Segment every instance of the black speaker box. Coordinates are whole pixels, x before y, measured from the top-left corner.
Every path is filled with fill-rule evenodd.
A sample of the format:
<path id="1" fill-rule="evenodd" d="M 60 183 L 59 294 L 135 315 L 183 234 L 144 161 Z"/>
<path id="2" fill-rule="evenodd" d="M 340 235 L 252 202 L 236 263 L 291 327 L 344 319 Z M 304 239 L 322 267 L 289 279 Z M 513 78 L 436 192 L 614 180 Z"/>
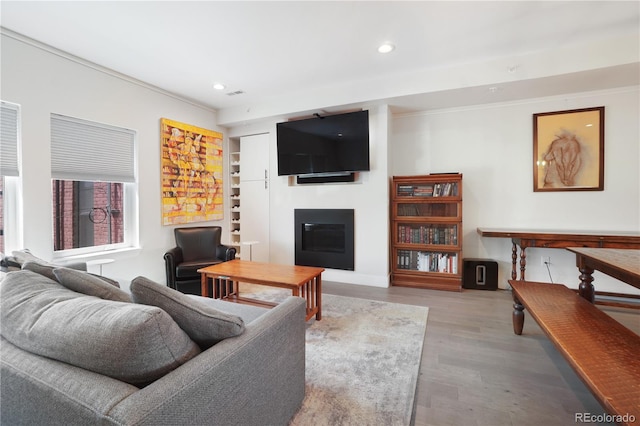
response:
<path id="1" fill-rule="evenodd" d="M 463 274 L 462 278 L 463 282 L 462 287 L 465 289 L 497 290 L 498 278 L 498 265 L 496 261 L 484 259 L 463 259 Z"/>
<path id="2" fill-rule="evenodd" d="M 355 173 L 346 173 L 348 174 L 343 174 L 320 176 L 309 176 L 305 177 L 301 176 L 297 176 L 297 183 L 300 184 L 326 183 L 334 183 L 355 182 Z"/>

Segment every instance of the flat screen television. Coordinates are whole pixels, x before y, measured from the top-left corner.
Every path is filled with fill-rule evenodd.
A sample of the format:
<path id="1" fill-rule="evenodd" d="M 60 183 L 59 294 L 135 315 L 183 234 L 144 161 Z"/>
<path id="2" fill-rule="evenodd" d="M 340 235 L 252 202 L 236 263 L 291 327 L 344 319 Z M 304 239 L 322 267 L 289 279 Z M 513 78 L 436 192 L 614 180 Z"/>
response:
<path id="1" fill-rule="evenodd" d="M 302 177 L 321 176 L 335 176 L 370 170 L 369 151 L 369 124 L 368 111 L 353 112 L 285 122 L 277 123 L 277 152 L 278 176 L 295 175 Z"/>

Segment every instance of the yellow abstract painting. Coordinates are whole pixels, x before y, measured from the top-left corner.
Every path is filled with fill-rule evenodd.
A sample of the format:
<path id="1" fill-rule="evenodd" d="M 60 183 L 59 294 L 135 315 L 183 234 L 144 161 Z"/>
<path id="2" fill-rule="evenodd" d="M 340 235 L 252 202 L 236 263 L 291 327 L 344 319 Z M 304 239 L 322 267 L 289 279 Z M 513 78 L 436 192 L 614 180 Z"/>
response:
<path id="1" fill-rule="evenodd" d="M 182 224 L 223 219 L 223 137 L 221 133 L 163 118 L 161 118 L 161 167 L 162 189 L 162 217 L 163 225 Z"/>

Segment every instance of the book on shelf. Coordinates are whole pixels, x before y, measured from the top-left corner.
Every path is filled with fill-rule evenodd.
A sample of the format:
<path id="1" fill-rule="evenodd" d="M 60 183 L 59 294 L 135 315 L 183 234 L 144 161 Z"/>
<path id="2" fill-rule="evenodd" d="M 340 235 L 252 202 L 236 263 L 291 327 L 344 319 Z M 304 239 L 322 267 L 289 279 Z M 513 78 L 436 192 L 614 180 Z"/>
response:
<path id="1" fill-rule="evenodd" d="M 417 197 L 429 197 L 433 196 L 434 191 L 434 187 L 431 185 L 421 185 L 416 187 L 415 186 L 413 195 Z"/>
<path id="2" fill-rule="evenodd" d="M 397 185 L 396 194 L 401 197 L 432 197 L 453 196 L 457 196 L 457 182 L 445 182 L 443 183 L 439 183 L 420 185 L 401 184 Z"/>
<path id="3" fill-rule="evenodd" d="M 458 274 L 458 256 L 454 253 L 450 253 L 428 252 L 412 250 L 397 250 L 397 269 L 410 270 L 424 272 L 432 272 Z"/>
<path id="4" fill-rule="evenodd" d="M 418 254 L 418 270 L 425 272 L 433 272 L 457 274 L 457 254 L 453 253 L 425 252 L 421 251 Z"/>
<path id="5" fill-rule="evenodd" d="M 403 185 L 401 184 L 397 186 L 397 195 L 400 196 L 413 196 L 414 192 L 414 186 L 412 185 Z"/>
<path id="6" fill-rule="evenodd" d="M 415 225 L 399 224 L 397 232 L 397 243 L 422 244 L 447 245 L 457 245 L 457 225 Z"/>
<path id="7" fill-rule="evenodd" d="M 447 182 L 445 183 L 438 183 L 435 185 L 433 197 L 437 197 L 452 196 L 457 196 L 458 193 L 457 188 L 457 182 Z"/>

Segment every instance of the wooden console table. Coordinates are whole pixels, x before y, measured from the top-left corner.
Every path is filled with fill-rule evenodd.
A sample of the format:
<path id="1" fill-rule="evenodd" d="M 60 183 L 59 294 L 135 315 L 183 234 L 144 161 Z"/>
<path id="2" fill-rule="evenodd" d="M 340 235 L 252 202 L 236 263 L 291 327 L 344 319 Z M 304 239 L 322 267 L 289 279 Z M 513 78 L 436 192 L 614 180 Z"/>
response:
<path id="1" fill-rule="evenodd" d="M 567 249 L 576 254 L 576 265 L 581 273 L 580 277 L 579 294 L 590 302 L 594 302 L 593 272 L 597 270 L 619 280 L 640 289 L 640 250 L 619 249 L 579 248 L 573 247 Z"/>
<path id="2" fill-rule="evenodd" d="M 525 280 L 526 258 L 525 250 L 529 247 L 550 248 L 560 248 L 565 249 L 571 247 L 605 248 L 626 249 L 640 249 L 640 232 L 608 232 L 590 231 L 586 232 L 564 231 L 527 230 L 511 229 L 477 228 L 478 234 L 483 237 L 510 238 L 512 242 L 512 268 L 511 279 L 515 280 L 517 276 L 517 261 L 518 257 L 517 246 L 520 246 L 520 280 Z"/>

